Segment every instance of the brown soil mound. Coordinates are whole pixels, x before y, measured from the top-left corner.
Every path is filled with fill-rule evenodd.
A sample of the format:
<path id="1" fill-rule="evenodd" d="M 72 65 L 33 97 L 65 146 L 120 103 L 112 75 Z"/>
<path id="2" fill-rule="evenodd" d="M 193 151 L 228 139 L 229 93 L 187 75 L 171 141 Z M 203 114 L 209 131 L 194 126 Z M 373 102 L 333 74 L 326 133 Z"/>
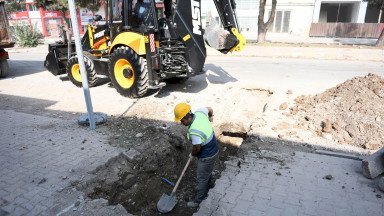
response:
<path id="1" fill-rule="evenodd" d="M 329 133 L 335 141 L 340 144 L 345 144 L 374 150 L 384 146 L 384 79 L 377 75 L 371 73 L 364 77 L 356 77 L 313 97 L 309 96 L 300 96 L 295 99 L 296 105 L 291 108 L 291 114 L 296 115 L 300 125 L 306 127 L 314 132 L 319 136 L 328 136 Z"/>

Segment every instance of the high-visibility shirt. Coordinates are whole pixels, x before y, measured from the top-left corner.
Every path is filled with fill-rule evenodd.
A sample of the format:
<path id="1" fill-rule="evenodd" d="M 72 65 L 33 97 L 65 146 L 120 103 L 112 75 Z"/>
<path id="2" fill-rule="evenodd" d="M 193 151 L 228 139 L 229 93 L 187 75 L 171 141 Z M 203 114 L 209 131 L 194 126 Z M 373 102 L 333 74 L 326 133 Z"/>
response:
<path id="1" fill-rule="evenodd" d="M 205 113 L 200 111 L 196 111 L 194 114 L 194 117 L 190 126 L 189 125 L 187 136 L 189 140 L 191 140 L 191 136 L 197 136 L 201 138 L 202 143 L 200 143 L 201 145 L 201 150 L 198 156 L 200 158 L 210 157 L 214 155 L 218 152 L 218 145 L 216 139 L 214 138 L 214 134 L 213 129 L 208 117 Z"/>

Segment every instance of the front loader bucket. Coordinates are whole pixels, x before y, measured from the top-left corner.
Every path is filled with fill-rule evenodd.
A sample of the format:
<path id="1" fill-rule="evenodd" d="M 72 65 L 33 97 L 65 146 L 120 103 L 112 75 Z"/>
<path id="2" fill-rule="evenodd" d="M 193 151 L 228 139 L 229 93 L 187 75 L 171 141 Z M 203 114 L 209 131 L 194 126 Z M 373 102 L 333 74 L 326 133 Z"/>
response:
<path id="1" fill-rule="evenodd" d="M 54 75 L 56 76 L 57 75 L 62 74 L 61 70 L 60 70 L 56 56 L 54 52 L 52 51 L 51 51 L 47 54 L 46 59 L 44 62 L 44 67 Z"/>
<path id="2" fill-rule="evenodd" d="M 64 43 L 56 43 L 54 44 L 50 44 L 49 47 L 49 52 L 44 63 L 44 67 L 54 75 L 60 75 L 66 73 L 66 67 L 68 59 L 68 44 Z M 75 46 L 73 42 L 72 44 L 72 49 L 74 53 L 75 51 Z"/>

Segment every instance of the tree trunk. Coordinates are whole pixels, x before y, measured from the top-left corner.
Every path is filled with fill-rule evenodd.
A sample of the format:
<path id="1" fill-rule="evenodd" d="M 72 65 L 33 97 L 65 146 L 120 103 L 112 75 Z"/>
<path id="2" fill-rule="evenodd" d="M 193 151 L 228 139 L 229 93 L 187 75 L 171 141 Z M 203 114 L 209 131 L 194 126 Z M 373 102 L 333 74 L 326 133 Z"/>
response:
<path id="1" fill-rule="evenodd" d="M 71 57 L 72 53 L 72 29 L 70 27 L 70 22 L 65 15 L 65 12 L 67 11 L 61 11 L 63 19 L 64 19 L 64 28 L 63 28 L 66 39 L 67 39 L 68 47 L 67 49 L 68 51 L 67 55 L 68 59 Z"/>
<path id="2" fill-rule="evenodd" d="M 258 41 L 257 39 L 258 43 L 262 43 L 265 42 L 266 36 L 266 32 L 262 31 L 259 30 L 258 35 Z"/>
<path id="3" fill-rule="evenodd" d="M 377 40 L 375 45 L 378 46 L 384 46 L 384 28 L 383 28 L 379 37 L 378 40 Z"/>
<path id="4" fill-rule="evenodd" d="M 268 0 L 260 0 L 259 8 L 258 25 L 258 42 L 260 43 L 265 42 L 266 38 L 266 34 L 273 22 L 275 17 L 277 0 L 272 0 L 272 5 L 271 14 L 267 22 L 265 24 L 264 19 L 264 18 L 266 2 Z"/>

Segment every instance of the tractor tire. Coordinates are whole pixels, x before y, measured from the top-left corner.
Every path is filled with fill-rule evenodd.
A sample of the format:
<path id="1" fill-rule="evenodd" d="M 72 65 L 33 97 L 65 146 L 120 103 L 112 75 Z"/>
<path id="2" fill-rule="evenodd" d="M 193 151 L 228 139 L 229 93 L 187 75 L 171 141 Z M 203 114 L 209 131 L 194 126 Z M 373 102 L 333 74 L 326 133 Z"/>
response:
<path id="1" fill-rule="evenodd" d="M 82 80 L 80 72 L 80 68 L 77 56 L 72 56 L 68 61 L 66 69 L 67 70 L 67 74 L 70 80 L 74 85 L 78 87 L 82 87 Z M 87 74 L 88 82 L 88 86 L 91 87 L 97 86 L 99 82 L 99 79 L 96 72 L 93 60 L 94 60 L 94 57 L 89 53 L 85 52 L 83 53 L 84 59 L 85 67 Z"/>
<path id="2" fill-rule="evenodd" d="M 188 79 L 188 77 L 174 77 L 167 79 L 164 81 L 168 84 L 181 84 L 185 83 Z"/>
<path id="3" fill-rule="evenodd" d="M 5 78 L 8 74 L 9 68 L 7 60 L 0 60 L 0 78 Z"/>
<path id="4" fill-rule="evenodd" d="M 110 57 L 109 76 L 113 85 L 118 92 L 125 97 L 136 98 L 142 97 L 146 95 L 148 91 L 149 85 L 148 71 L 147 64 L 145 58 L 141 57 L 134 52 L 131 48 L 127 47 L 119 47 L 113 51 Z"/>

